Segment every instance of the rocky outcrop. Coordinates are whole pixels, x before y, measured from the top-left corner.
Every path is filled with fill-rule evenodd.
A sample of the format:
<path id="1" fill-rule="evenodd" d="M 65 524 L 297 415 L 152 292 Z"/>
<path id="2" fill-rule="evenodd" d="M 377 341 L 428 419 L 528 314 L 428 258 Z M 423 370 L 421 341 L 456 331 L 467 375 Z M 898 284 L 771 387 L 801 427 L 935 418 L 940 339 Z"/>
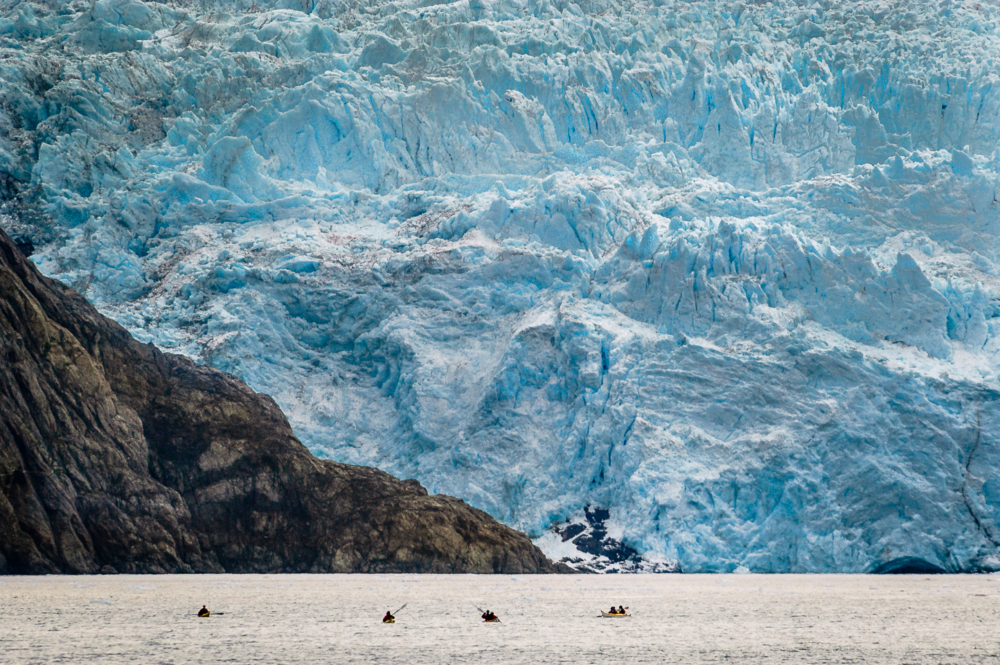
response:
<path id="1" fill-rule="evenodd" d="M 555 568 L 527 538 L 456 498 L 430 495 L 415 481 L 401 481 L 375 469 L 339 464 L 314 458 L 296 438 L 275 402 L 231 376 L 140 343 L 66 286 L 42 276 L 0 230 L 0 573 L 187 572 L 553 572 Z"/>

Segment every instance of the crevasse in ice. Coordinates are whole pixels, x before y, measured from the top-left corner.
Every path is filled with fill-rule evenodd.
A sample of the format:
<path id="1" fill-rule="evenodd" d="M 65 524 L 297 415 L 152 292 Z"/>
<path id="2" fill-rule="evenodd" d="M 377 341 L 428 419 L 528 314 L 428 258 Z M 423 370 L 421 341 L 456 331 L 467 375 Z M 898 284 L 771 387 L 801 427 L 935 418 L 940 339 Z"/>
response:
<path id="1" fill-rule="evenodd" d="M 12 2 L 0 17 L 0 224 L 34 242 L 41 269 L 73 285 L 139 337 L 235 373 L 282 405 L 300 438 L 317 454 L 418 479 L 432 491 L 454 494 L 529 533 L 556 558 L 630 560 L 636 570 L 868 571 L 897 561 L 921 561 L 950 571 L 1000 567 L 998 177 L 1000 166 L 999 10 L 988 2 L 716 2 L 509 0 L 307 0 Z"/>

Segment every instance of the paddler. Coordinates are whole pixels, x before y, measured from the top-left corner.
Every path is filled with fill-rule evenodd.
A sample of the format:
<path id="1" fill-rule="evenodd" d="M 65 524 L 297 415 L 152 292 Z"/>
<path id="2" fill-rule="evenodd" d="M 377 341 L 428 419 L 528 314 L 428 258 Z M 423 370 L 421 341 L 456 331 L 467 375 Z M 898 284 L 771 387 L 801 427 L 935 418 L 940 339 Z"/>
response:
<path id="1" fill-rule="evenodd" d="M 210 612 L 204 604 L 203 607 L 198 611 L 197 616 L 200 617 L 208 617 L 210 616 Z"/>
<path id="2" fill-rule="evenodd" d="M 395 618 L 388 609 L 385 615 L 382 620 L 383 623 L 388 623 L 394 621 Z"/>
<path id="3" fill-rule="evenodd" d="M 619 605 L 618 612 L 618 613 L 623 615 L 626 614 L 625 609 L 624 610 L 623 606 Z"/>
<path id="4" fill-rule="evenodd" d="M 497 619 L 497 617 L 491 610 L 487 610 L 482 616 L 481 614 L 483 620 L 487 622 L 493 621 Z"/>
<path id="5" fill-rule="evenodd" d="M 610 609 L 609 614 L 615 615 L 618 614 L 618 610 L 612 605 Z"/>

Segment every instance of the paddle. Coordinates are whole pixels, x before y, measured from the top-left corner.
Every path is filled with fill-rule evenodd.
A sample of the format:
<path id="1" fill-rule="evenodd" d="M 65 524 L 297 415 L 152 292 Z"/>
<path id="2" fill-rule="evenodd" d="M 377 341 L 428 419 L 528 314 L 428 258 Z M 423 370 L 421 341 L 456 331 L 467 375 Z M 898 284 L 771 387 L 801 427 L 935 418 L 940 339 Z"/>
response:
<path id="1" fill-rule="evenodd" d="M 477 606 L 473 605 L 482 615 L 486 614 L 486 612 Z M 498 616 L 495 620 L 497 622 L 501 622 Z"/>
<path id="2" fill-rule="evenodd" d="M 384 617 L 382 622 L 385 623 L 390 623 L 395 621 L 395 615 L 397 615 L 400 611 L 406 607 L 408 603 L 404 603 L 404 605 L 399 608 L 394 612 L 390 612 L 391 617 L 392 617 L 391 621 L 387 621 Z"/>

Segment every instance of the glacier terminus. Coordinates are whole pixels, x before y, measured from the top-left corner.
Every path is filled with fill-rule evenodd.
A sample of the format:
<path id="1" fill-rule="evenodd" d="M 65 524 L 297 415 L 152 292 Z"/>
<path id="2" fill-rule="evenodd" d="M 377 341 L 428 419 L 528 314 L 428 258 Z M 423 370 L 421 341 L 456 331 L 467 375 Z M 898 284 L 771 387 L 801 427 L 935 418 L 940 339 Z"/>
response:
<path id="1" fill-rule="evenodd" d="M 607 571 L 764 572 L 978 571 L 1000 569 L 1000 7 L 986 0 L 705 2 L 658 0 L 6 0 L 0 4 L 0 226 L 34 247 L 33 260 L 143 340 L 233 373 L 279 402 L 299 438 L 319 457 L 373 466 L 455 496 L 528 533 L 549 556 Z"/>

